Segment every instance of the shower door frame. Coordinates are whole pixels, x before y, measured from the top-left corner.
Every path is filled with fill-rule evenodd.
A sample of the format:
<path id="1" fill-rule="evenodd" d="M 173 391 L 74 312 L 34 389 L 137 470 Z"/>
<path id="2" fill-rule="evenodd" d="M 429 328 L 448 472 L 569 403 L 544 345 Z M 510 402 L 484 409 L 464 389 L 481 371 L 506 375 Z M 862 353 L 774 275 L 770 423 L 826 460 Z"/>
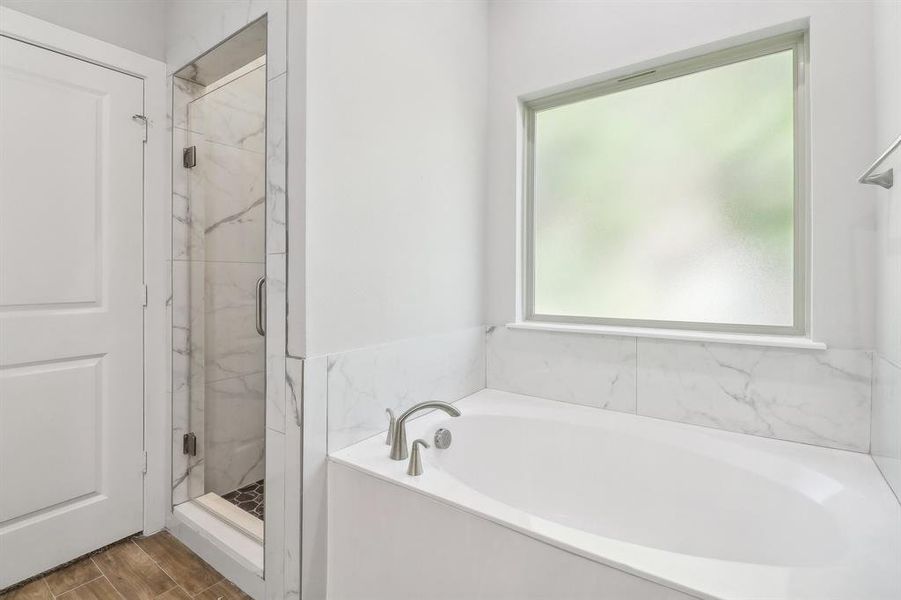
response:
<path id="1" fill-rule="evenodd" d="M 205 119 L 194 112 L 233 86 L 252 78 L 260 79 L 253 86 L 260 95 L 254 110 L 261 107 L 260 126 L 265 134 L 266 68 L 264 54 L 207 85 L 174 74 L 172 87 L 173 117 L 173 257 L 172 290 L 173 346 L 179 344 L 179 350 L 172 353 L 173 473 L 173 507 L 197 499 L 209 492 L 221 495 L 254 482 L 231 482 L 227 488 L 210 484 L 207 477 L 211 464 L 208 448 L 217 444 L 206 436 L 217 429 L 209 426 L 209 407 L 206 397 L 210 385 L 239 378 L 255 392 L 258 388 L 248 383 L 266 375 L 265 334 L 258 319 L 263 315 L 261 284 L 265 282 L 266 206 L 256 207 L 257 189 L 265 198 L 265 136 L 261 144 L 235 145 L 219 140 L 216 133 L 197 127 Z M 235 340 L 230 333 L 228 342 L 241 345 L 241 355 L 247 357 L 249 343 L 254 346 L 251 361 L 262 360 L 262 368 L 247 370 L 234 364 L 220 367 L 212 382 L 207 381 L 209 366 L 205 358 L 226 348 L 207 338 L 210 316 L 208 269 L 216 266 L 244 267 L 259 262 L 259 271 L 234 282 L 243 281 L 240 300 L 245 302 L 252 283 L 255 289 L 257 328 L 252 336 L 259 346 L 245 337 L 254 325 L 242 322 L 244 335 Z M 251 239 L 255 251 L 234 256 L 234 249 L 227 252 L 228 256 L 211 256 L 206 244 L 208 219 L 218 223 L 231 221 L 231 210 L 211 218 L 209 201 L 216 203 L 221 190 L 213 191 L 207 188 L 209 165 L 219 163 L 207 154 L 223 144 L 244 156 L 258 155 L 259 161 L 242 173 L 251 177 L 251 193 L 244 200 L 254 200 L 254 206 L 245 206 L 237 225 L 243 243 Z M 260 418 L 259 430 L 254 423 L 253 430 L 265 446 L 265 388 L 261 396 L 253 395 L 249 402 L 260 405 L 260 412 L 253 411 L 253 418 Z M 190 168 L 183 164 L 182 148 L 195 148 L 194 163 Z M 194 435 L 194 447 L 189 455 L 180 451 L 188 446 L 186 435 Z M 218 112 L 234 110 L 233 106 L 212 101 Z M 228 302 L 224 310 L 249 309 L 246 305 L 237 306 Z M 265 465 L 258 462 L 253 470 L 260 478 Z M 220 238 L 217 253 L 222 252 Z M 249 443 L 245 434 L 240 440 Z M 244 221 L 249 216 L 253 224 Z"/>

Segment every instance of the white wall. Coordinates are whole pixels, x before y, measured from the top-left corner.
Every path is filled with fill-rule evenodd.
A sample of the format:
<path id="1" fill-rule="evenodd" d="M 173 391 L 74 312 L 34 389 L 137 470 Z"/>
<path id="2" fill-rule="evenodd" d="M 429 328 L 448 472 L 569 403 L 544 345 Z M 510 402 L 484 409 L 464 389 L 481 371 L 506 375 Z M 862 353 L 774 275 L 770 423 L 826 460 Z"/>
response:
<path id="1" fill-rule="evenodd" d="M 165 28 L 166 2 L 160 0 L 0 0 L 0 5 L 16 10 L 55 24 L 159 60 L 165 60 Z"/>
<path id="2" fill-rule="evenodd" d="M 800 19 L 810 18 L 812 153 L 812 304 L 813 336 L 818 340 L 839 348 L 872 348 L 874 335 L 873 318 L 874 190 L 857 184 L 856 177 L 873 156 L 873 128 L 872 5 L 866 2 L 531 2 L 509 1 L 491 3 L 489 13 L 489 203 L 487 246 L 488 323 L 501 324 L 514 320 L 515 300 L 516 109 L 518 96 L 721 40 Z"/>
<path id="3" fill-rule="evenodd" d="M 313 356 L 474 326 L 483 323 L 483 237 L 485 176 L 486 50 L 486 8 L 483 2 L 350 2 L 310 2 L 308 15 L 307 144 L 307 356 Z"/>

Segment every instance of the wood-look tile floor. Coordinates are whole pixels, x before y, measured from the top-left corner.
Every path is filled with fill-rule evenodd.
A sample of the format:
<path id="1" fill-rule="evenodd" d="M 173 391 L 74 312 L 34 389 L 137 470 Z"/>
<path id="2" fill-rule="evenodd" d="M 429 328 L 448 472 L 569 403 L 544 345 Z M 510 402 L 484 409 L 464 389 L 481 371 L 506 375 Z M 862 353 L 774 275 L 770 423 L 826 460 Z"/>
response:
<path id="1" fill-rule="evenodd" d="M 0 594 L 0 600 L 241 600 L 250 598 L 167 532 L 161 532 L 145 538 L 135 538 L 123 541 L 100 552 L 45 575 L 23 586 Z"/>

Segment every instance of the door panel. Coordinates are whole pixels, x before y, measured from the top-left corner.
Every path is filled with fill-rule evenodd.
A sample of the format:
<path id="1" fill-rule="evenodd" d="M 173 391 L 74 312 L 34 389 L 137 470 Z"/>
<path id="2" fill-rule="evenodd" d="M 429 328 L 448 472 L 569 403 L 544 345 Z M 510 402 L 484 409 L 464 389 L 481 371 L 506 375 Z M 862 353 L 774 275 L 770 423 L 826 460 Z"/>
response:
<path id="1" fill-rule="evenodd" d="M 101 163 L 104 157 L 106 94 L 101 90 L 85 88 L 75 82 L 50 79 L 43 73 L 23 70 L 4 61 L 3 79 L 4 143 L 8 146 L 4 155 L 5 178 L 11 178 L 4 192 L 12 194 L 3 205 L 3 223 L 0 227 L 0 263 L 4 284 L 0 291 L 0 306 L 96 302 L 100 233 L 98 229 L 98 202 L 103 190 Z M 40 116 L 40 126 L 52 135 L 35 135 L 35 123 L 29 118 L 16 118 L 16 114 Z M 66 193 L 67 202 L 59 202 L 58 192 Z M 47 170 L 52 165 L 52 178 Z M 57 145 L 54 140 L 67 141 Z"/>
<path id="2" fill-rule="evenodd" d="M 0 37 L 0 589 L 142 529 L 143 404 L 142 249 L 143 125 L 131 117 L 143 113 L 143 83 L 140 79 L 5 37 Z"/>
<path id="3" fill-rule="evenodd" d="M 101 422 L 103 400 L 99 394 L 101 358 L 78 359 L 1 370 L 3 399 L 0 405 L 0 467 L 5 483 L 0 491 L 0 523 L 94 493 L 98 488 L 99 451 L 102 446 L 97 425 Z M 31 473 L 53 473 L 54 477 L 32 477 Z M 50 438 L 54 443 L 32 443 Z"/>

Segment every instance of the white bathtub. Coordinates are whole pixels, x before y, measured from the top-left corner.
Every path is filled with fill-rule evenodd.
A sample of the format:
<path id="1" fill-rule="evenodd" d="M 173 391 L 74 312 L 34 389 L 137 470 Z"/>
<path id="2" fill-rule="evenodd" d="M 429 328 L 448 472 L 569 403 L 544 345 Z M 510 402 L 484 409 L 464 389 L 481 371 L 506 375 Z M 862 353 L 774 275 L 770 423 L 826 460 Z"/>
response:
<path id="1" fill-rule="evenodd" d="M 463 415 L 457 420 L 436 412 L 408 423 L 408 440 L 430 439 L 438 426 L 452 430 L 454 438 L 450 449 L 424 451 L 424 475 L 416 478 L 405 475 L 406 462 L 390 461 L 382 434 L 331 455 L 332 463 L 395 484 L 394 491 L 368 483 L 349 484 L 348 473 L 336 474 L 334 536 L 329 554 L 338 569 L 334 598 L 381 597 L 377 574 L 392 568 L 390 560 L 355 583 L 340 582 L 340 566 L 377 562 L 380 558 L 366 555 L 364 537 L 377 555 L 402 542 L 418 549 L 415 558 L 399 553 L 391 561 L 408 560 L 411 569 L 440 574 L 440 565 L 425 565 L 433 555 L 453 562 L 455 553 L 474 553 L 466 570 L 489 559 L 504 562 L 510 541 L 493 541 L 490 533 L 450 515 L 489 521 L 515 533 L 532 544 L 552 545 L 559 552 L 587 559 L 606 573 L 568 588 L 504 587 L 504 582 L 538 572 L 549 558 L 520 551 L 513 564 L 499 566 L 507 575 L 495 582 L 488 571 L 478 574 L 471 590 L 451 579 L 427 594 L 413 584 L 407 596 L 398 592 L 405 579 L 391 580 L 392 592 L 383 597 L 464 598 L 536 597 L 698 598 L 898 600 L 901 596 L 901 508 L 867 455 L 737 434 L 488 390 L 456 402 Z M 357 494 L 378 495 L 390 494 L 379 507 L 377 517 L 367 513 Z M 427 496 L 457 512 L 434 512 L 398 485 Z M 636 578 L 636 587 L 603 594 L 624 577 Z M 355 509 L 360 519 L 344 530 L 337 517 Z M 412 502 L 387 520 L 395 505 Z M 579 561 L 570 574 L 585 571 L 585 561 Z"/>

